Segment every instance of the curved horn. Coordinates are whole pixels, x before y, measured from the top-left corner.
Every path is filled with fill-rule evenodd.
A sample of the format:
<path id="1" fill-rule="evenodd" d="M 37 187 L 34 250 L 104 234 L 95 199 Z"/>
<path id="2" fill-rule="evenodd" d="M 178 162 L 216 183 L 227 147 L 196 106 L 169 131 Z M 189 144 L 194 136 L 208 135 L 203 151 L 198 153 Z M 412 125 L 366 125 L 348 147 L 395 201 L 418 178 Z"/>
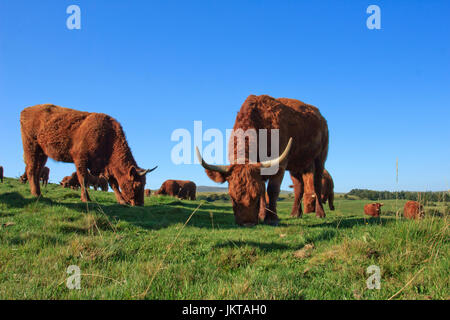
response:
<path id="1" fill-rule="evenodd" d="M 261 162 L 261 167 L 263 168 L 267 168 L 271 167 L 275 165 L 279 165 L 288 155 L 291 148 L 293 139 L 291 137 L 284 151 L 278 158 Z"/>
<path id="2" fill-rule="evenodd" d="M 149 173 L 155 170 L 158 166 L 155 166 L 154 168 L 141 171 L 139 173 L 140 176 L 144 176 Z"/>
<path id="3" fill-rule="evenodd" d="M 197 157 L 199 161 L 204 168 L 209 170 L 218 172 L 223 173 L 227 173 L 229 168 L 229 166 L 223 165 L 211 165 L 205 162 L 202 157 L 199 151 L 198 147 L 196 147 L 196 151 Z"/>

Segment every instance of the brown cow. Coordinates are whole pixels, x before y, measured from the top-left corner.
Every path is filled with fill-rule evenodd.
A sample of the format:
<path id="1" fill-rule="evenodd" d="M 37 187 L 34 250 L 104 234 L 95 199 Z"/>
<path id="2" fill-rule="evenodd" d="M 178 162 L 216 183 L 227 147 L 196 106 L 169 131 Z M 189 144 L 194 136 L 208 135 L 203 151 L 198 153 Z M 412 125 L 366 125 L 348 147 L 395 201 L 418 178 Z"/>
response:
<path id="1" fill-rule="evenodd" d="M 404 207 L 404 217 L 408 219 L 420 219 L 424 217 L 425 215 L 423 208 L 423 204 L 422 206 L 419 202 L 413 201 L 407 201 Z"/>
<path id="2" fill-rule="evenodd" d="M 4 171 L 2 166 L 0 166 L 0 180 L 2 184 L 3 182 L 4 176 L 3 175 L 3 171 Z"/>
<path id="3" fill-rule="evenodd" d="M 177 197 L 181 199 L 185 199 L 196 200 L 196 187 L 195 183 L 191 181 L 175 180 L 166 180 L 161 186 L 159 190 L 154 193 L 157 195 L 168 195 Z"/>
<path id="4" fill-rule="evenodd" d="M 295 197 L 294 201 L 299 210 L 293 210 L 290 216 L 297 217 L 302 213 L 301 202 L 303 197 L 303 202 L 305 213 L 310 213 L 315 211 L 315 200 L 316 194 L 314 189 L 313 174 L 307 173 L 302 175 L 302 179 L 298 182 L 300 183 L 299 190 L 300 190 L 298 198 Z M 328 171 L 324 169 L 322 180 L 321 198 L 323 205 L 328 201 L 328 203 L 330 210 L 335 210 L 334 203 L 334 183 L 332 178 Z M 294 185 L 288 186 L 292 188 L 295 186 Z M 295 177 L 293 181 L 295 184 Z"/>
<path id="5" fill-rule="evenodd" d="M 50 170 L 49 168 L 45 166 L 42 170 L 39 180 L 42 181 L 42 185 L 45 186 L 47 186 L 48 185 Z M 25 184 L 28 180 L 27 174 L 26 172 L 21 176 L 19 177 L 19 181 L 23 184 Z"/>
<path id="6" fill-rule="evenodd" d="M 106 178 L 101 175 L 97 177 L 93 175 L 88 172 L 87 178 L 86 181 L 86 187 L 88 188 L 92 186 L 96 191 L 99 187 L 102 191 L 108 191 L 108 182 Z M 77 189 L 81 187 L 80 183 L 79 182 L 77 172 L 75 172 L 70 176 L 68 176 L 64 177 L 60 184 L 61 185 L 65 188 Z"/>
<path id="7" fill-rule="evenodd" d="M 145 189 L 144 192 L 145 197 L 150 197 L 151 195 L 151 190 L 149 189 Z"/>
<path id="8" fill-rule="evenodd" d="M 81 185 L 81 199 L 84 203 L 90 200 L 86 187 L 87 183 L 88 169 L 95 175 L 104 174 L 115 194 L 117 200 L 120 204 L 143 205 L 144 201 L 144 188 L 146 181 L 145 175 L 152 171 L 139 168 L 135 161 L 127 142 L 121 125 L 114 119 L 106 114 L 83 112 L 48 104 L 44 104 L 27 108 L 22 111 L 20 117 L 22 138 L 27 175 L 30 181 L 30 187 L 32 195 L 37 196 L 41 195 L 38 181 L 39 173 L 49 157 L 55 160 L 75 164 L 79 181 Z"/>
<path id="9" fill-rule="evenodd" d="M 80 188 L 81 186 L 78 179 L 77 172 L 74 172 L 71 176 L 67 176 L 63 178 L 63 179 L 60 183 L 61 186 L 65 188 L 70 188 L 76 190 Z"/>
<path id="10" fill-rule="evenodd" d="M 382 203 L 372 203 L 370 204 L 366 204 L 364 207 L 364 213 L 367 215 L 374 217 L 380 217 L 381 211 L 381 206 L 385 205 Z"/>
<path id="11" fill-rule="evenodd" d="M 87 185 L 88 187 L 92 186 L 96 192 L 99 187 L 102 191 L 108 191 L 108 182 L 106 178 L 102 175 L 98 176 L 95 176 L 91 174 L 88 174 L 88 178 Z"/>
<path id="12" fill-rule="evenodd" d="M 327 123 L 317 108 L 297 100 L 284 98 L 275 99 L 266 95 L 256 96 L 250 95 L 243 104 L 237 116 L 233 133 L 242 128 L 246 133 L 248 129 L 267 129 L 267 149 L 271 151 L 271 129 L 279 129 L 279 150 L 284 150 L 280 157 L 272 160 L 262 161 L 258 158 L 255 164 L 250 162 L 250 141 L 256 149 L 256 154 L 260 154 L 258 133 L 255 140 L 251 136 L 245 143 L 238 144 L 232 135 L 229 144 L 229 158 L 231 165 L 225 166 L 209 165 L 201 157 L 200 153 L 197 148 L 197 155 L 211 180 L 221 183 L 228 181 L 236 223 L 242 225 L 253 225 L 258 223 L 258 217 L 266 223 L 271 224 L 278 224 L 278 217 L 276 211 L 276 204 L 285 170 L 288 170 L 293 178 L 296 197 L 300 194 L 299 182 L 303 174 L 309 172 L 314 176 L 313 180 L 316 192 L 316 215 L 320 217 L 325 216 L 321 200 L 321 187 L 323 170 L 328 151 L 328 128 Z M 264 175 L 260 170 L 273 167 L 278 168 L 276 174 Z M 265 190 L 265 180 L 269 180 L 267 190 L 269 201 L 266 209 Z M 299 211 L 294 202 L 294 211 Z M 239 163 L 242 158 L 244 154 L 244 163 Z"/>

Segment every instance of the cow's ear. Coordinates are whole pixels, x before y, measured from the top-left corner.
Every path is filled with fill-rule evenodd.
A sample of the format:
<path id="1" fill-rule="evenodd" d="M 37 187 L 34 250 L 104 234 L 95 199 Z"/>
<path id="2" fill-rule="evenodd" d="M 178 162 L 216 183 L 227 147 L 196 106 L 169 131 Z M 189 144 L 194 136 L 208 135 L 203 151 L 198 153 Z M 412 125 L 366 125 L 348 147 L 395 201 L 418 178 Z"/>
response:
<path id="1" fill-rule="evenodd" d="M 137 177 L 138 173 L 137 168 L 135 166 L 131 166 L 129 170 L 129 178 L 131 179 L 135 179 L 133 178 Z"/>
<path id="2" fill-rule="evenodd" d="M 229 175 L 229 172 L 225 173 L 217 171 L 213 171 L 211 170 L 205 169 L 205 171 L 209 178 L 214 181 L 218 183 L 224 183 L 227 179 Z"/>

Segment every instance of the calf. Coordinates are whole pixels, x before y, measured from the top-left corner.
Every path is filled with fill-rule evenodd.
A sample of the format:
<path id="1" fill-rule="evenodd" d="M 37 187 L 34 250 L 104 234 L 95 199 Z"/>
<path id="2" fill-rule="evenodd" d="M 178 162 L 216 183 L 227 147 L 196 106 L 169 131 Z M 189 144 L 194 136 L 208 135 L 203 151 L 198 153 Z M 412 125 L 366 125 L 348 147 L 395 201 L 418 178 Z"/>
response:
<path id="1" fill-rule="evenodd" d="M 407 201 L 404 207 L 404 217 L 408 219 L 419 219 L 423 218 L 425 214 L 424 213 L 423 207 L 419 202 L 413 201 Z"/>
<path id="2" fill-rule="evenodd" d="M 145 197 L 150 197 L 151 195 L 151 190 L 149 189 L 145 189 L 144 192 Z"/>
<path id="3" fill-rule="evenodd" d="M 48 185 L 50 170 L 48 167 L 44 167 L 41 172 L 39 177 L 39 181 L 42 181 L 43 186 L 47 186 Z M 19 181 L 24 184 L 28 181 L 27 173 L 25 172 L 21 177 L 20 175 Z"/>
<path id="4" fill-rule="evenodd" d="M 76 190 L 80 188 L 81 186 L 79 182 L 77 172 L 75 172 L 70 176 L 68 176 L 64 177 L 60 184 L 63 188 L 70 188 Z"/>
<path id="5" fill-rule="evenodd" d="M 381 211 L 381 206 L 383 206 L 383 203 L 372 203 L 370 204 L 366 204 L 364 207 L 364 213 L 367 215 L 374 217 L 380 217 Z"/>

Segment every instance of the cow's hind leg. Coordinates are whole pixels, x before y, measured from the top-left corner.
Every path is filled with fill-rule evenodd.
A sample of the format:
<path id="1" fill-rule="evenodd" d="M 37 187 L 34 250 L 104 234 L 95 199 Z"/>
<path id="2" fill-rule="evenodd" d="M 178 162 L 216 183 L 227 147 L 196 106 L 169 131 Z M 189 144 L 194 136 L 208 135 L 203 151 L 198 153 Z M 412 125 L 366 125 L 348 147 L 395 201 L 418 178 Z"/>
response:
<path id="1" fill-rule="evenodd" d="M 294 188 L 294 201 L 292 210 L 291 215 L 293 217 L 302 217 L 303 214 L 302 209 L 301 202 L 303 195 L 303 190 L 304 188 L 303 183 L 302 176 L 303 175 L 299 174 L 290 173 Z"/>
<path id="2" fill-rule="evenodd" d="M 41 195 L 40 186 L 40 175 L 47 161 L 47 157 L 44 153 L 40 146 L 36 145 L 24 147 L 24 157 L 26 164 L 26 169 L 28 180 L 29 181 L 31 194 L 37 197 Z"/>
<path id="3" fill-rule="evenodd" d="M 81 201 L 84 202 L 90 202 L 91 200 L 88 193 L 87 189 L 89 188 L 89 173 L 87 169 L 87 166 L 82 162 L 76 162 L 75 165 L 76 165 L 76 169 L 79 182 L 81 186 Z"/>
<path id="4" fill-rule="evenodd" d="M 316 195 L 316 199 L 315 208 L 316 216 L 321 218 L 325 217 L 325 214 L 322 203 L 322 198 L 321 194 L 322 186 L 322 178 L 324 167 L 324 165 L 322 161 L 317 160 L 315 161 L 314 172 L 314 188 Z"/>

